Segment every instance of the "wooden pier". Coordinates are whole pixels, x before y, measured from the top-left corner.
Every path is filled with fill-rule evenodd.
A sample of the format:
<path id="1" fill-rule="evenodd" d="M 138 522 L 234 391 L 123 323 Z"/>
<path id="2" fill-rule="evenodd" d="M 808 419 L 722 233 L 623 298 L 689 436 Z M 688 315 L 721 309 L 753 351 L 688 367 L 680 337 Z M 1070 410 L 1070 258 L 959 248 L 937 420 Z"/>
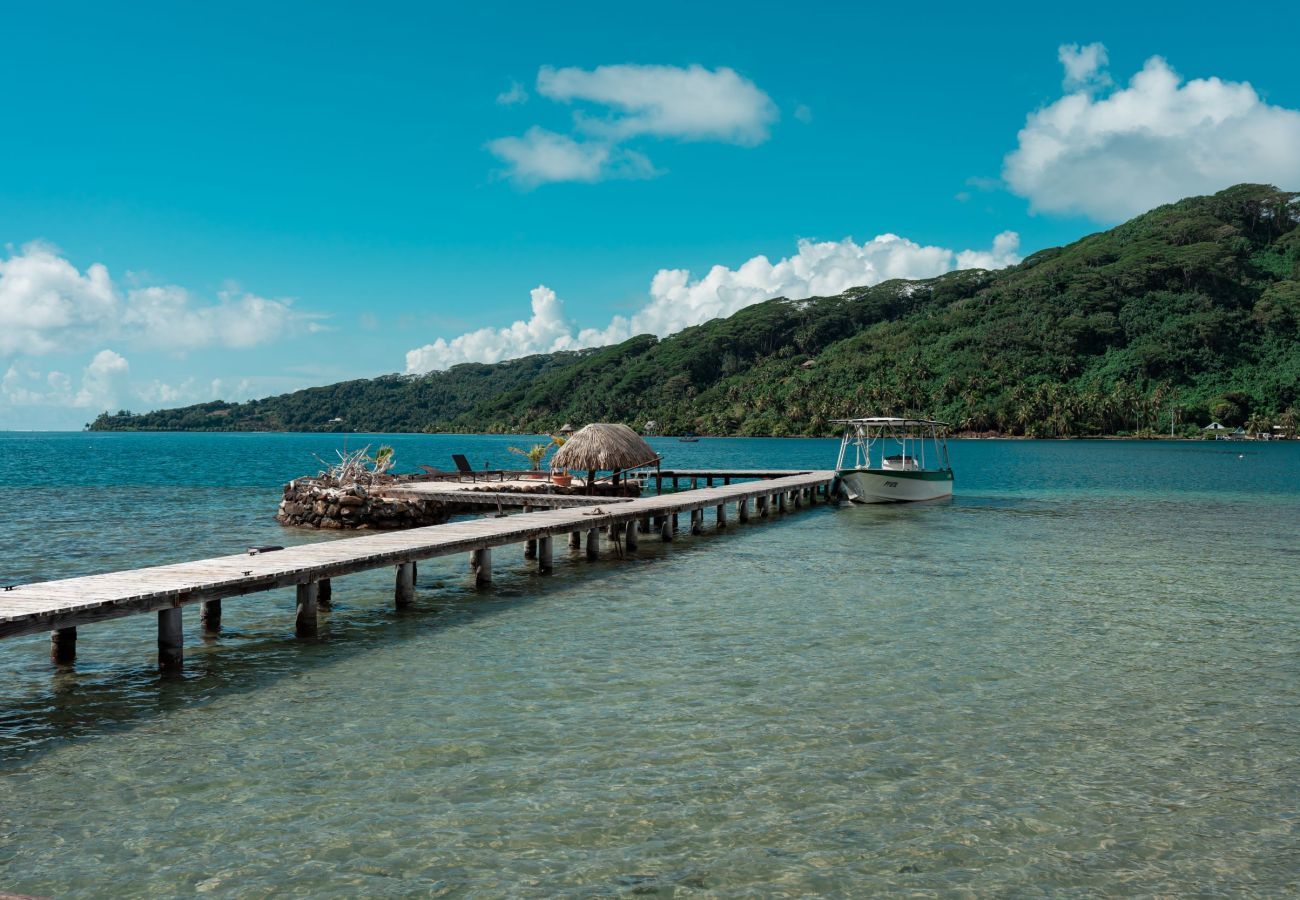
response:
<path id="1" fill-rule="evenodd" d="M 394 602 L 399 608 L 411 604 L 415 596 L 415 566 L 419 560 L 464 553 L 470 555 L 471 573 L 479 585 L 492 581 L 492 549 L 509 544 L 524 544 L 524 555 L 542 575 L 552 571 L 554 538 L 568 535 L 570 548 L 585 546 L 587 558 L 597 558 L 603 534 L 630 552 L 636 549 L 640 536 L 655 533 L 668 542 L 679 533 L 681 514 L 689 514 L 689 532 L 697 534 L 704 530 L 706 511 L 713 510 L 716 529 L 728 527 L 728 506 L 734 506 L 738 522 L 800 507 L 833 496 L 834 471 L 766 472 L 758 480 L 635 499 L 593 498 L 583 506 L 537 510 L 518 515 L 479 519 L 302 545 L 267 552 L 242 554 L 75 578 L 4 587 L 0 592 L 0 639 L 49 631 L 52 661 L 63 665 L 75 660 L 78 627 L 130 615 L 156 613 L 159 663 L 162 669 L 179 669 L 183 660 L 182 609 L 200 603 L 203 630 L 219 631 L 222 599 L 292 586 L 296 588 L 296 632 L 305 638 L 316 634 L 318 608 L 329 602 L 334 577 L 391 566 L 396 568 Z"/>

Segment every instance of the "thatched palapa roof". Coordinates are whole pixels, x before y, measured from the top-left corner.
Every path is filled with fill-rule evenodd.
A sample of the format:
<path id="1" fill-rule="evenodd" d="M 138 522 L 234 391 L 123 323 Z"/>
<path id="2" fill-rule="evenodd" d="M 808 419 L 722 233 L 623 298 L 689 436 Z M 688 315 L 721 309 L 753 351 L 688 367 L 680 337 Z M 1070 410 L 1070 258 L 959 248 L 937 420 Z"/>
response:
<path id="1" fill-rule="evenodd" d="M 581 428 L 571 436 L 552 458 L 551 467 L 565 469 L 607 471 L 630 468 L 652 462 L 658 454 L 634 431 L 624 424 L 593 423 Z"/>

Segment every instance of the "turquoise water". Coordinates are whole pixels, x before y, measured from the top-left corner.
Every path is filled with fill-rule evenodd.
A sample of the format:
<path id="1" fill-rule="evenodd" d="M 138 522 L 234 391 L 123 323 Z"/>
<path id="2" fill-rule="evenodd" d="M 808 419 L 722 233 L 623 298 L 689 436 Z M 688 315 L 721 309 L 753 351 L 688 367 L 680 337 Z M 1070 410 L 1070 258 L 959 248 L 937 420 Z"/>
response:
<path id="1" fill-rule="evenodd" d="M 1300 444 L 989 442 L 955 442 L 956 498 L 940 505 L 814 509 L 672 543 L 644 542 L 635 559 L 589 561 L 560 552 L 554 577 L 535 577 L 512 548 L 497 551 L 497 581 L 486 592 L 471 589 L 461 559 L 422 563 L 416 609 L 391 610 L 391 572 L 340 578 L 318 642 L 295 641 L 289 591 L 226 602 L 224 634 L 204 641 L 188 609 L 186 674 L 165 680 L 154 671 L 152 620 L 142 617 L 82 628 L 75 670 L 52 671 L 45 637 L 0 641 L 0 889 L 56 896 L 493 896 L 997 894 L 1282 894 L 1296 891 L 1300 864 L 1300 605 Z M 341 445 L 334 435 L 46 435 L 0 434 L 0 501 L 6 514 L 0 581 L 7 583 L 239 551 L 250 544 L 327 539 L 309 532 L 283 532 L 271 518 L 280 485 Z M 672 466 L 827 466 L 833 441 L 705 438 L 697 444 L 657 441 Z M 451 451 L 503 466 L 514 437 L 392 436 L 400 463 L 447 465 Z"/>

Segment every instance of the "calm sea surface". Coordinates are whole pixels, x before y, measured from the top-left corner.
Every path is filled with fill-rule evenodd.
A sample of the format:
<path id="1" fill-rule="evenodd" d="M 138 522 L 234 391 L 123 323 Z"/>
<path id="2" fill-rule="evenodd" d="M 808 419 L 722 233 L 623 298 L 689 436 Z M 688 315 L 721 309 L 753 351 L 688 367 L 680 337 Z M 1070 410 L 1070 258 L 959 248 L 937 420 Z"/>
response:
<path id="1" fill-rule="evenodd" d="M 1288 894 L 1300 879 L 1300 443 L 955 442 L 956 498 L 940 505 L 815 509 L 664 545 L 647 540 L 634 560 L 558 558 L 554 577 L 531 575 L 515 547 L 497 551 L 497 582 L 474 592 L 459 558 L 421 564 L 417 608 L 399 615 L 391 607 L 391 571 L 338 579 L 319 642 L 295 641 L 290 590 L 227 601 L 222 636 L 204 641 L 188 608 L 185 676 L 158 677 L 151 616 L 81 628 L 76 670 L 54 672 L 44 636 L 0 642 L 0 889 L 52 896 L 492 896 L 998 894 Z M 282 529 L 272 519 L 281 484 L 342 447 L 342 436 L 279 435 L 0 434 L 1 583 L 53 578 L 241 551 L 249 545 L 331 539 Z M 834 441 L 703 438 L 698 444 L 656 441 L 671 466 L 832 466 Z M 400 466 L 449 465 L 452 451 L 501 466 L 519 437 L 349 436 L 348 445 L 393 443 Z"/>

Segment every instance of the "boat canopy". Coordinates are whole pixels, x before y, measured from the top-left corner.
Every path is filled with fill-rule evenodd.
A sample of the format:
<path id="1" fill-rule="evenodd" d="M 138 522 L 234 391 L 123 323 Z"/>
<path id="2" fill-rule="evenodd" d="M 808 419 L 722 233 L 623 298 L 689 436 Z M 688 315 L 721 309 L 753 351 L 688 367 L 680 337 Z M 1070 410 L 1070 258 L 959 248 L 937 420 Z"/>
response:
<path id="1" fill-rule="evenodd" d="M 907 427 L 912 426 L 931 426 L 943 428 L 950 428 L 949 423 L 931 420 L 888 417 L 867 417 L 863 418 L 843 419 L 831 420 L 833 424 L 856 425 L 883 425 Z"/>

